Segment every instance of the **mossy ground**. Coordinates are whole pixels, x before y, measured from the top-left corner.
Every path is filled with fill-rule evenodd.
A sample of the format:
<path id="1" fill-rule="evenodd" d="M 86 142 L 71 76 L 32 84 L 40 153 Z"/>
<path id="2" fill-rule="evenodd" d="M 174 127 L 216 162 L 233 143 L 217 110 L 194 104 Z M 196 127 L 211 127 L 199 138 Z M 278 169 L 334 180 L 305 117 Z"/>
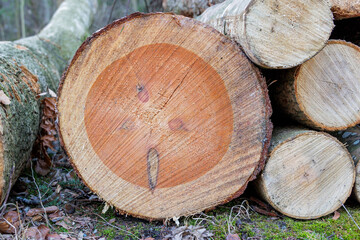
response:
<path id="1" fill-rule="evenodd" d="M 333 214 L 314 220 L 297 220 L 286 217 L 272 217 L 261 215 L 253 210 L 256 203 L 249 200 L 250 193 L 246 193 L 245 195 L 213 210 L 197 215 L 179 218 L 180 226 L 189 225 L 201 226 L 215 235 L 211 239 L 225 239 L 229 233 L 237 233 L 241 239 L 350 239 L 360 239 L 360 231 L 343 207 L 339 209 L 340 216 L 337 220 L 333 220 Z M 156 221 L 152 222 L 118 214 L 115 210 L 110 208 L 105 214 L 101 213 L 105 205 L 100 199 L 91 200 L 92 193 L 84 186 L 79 178 L 74 174 L 72 179 L 58 181 L 57 184 L 63 188 L 57 197 L 43 206 L 57 206 L 65 212 L 65 204 L 72 204 L 75 208 L 75 213 L 65 213 L 69 226 L 59 225 L 50 221 L 52 232 L 65 234 L 77 238 L 81 232 L 85 239 L 98 239 L 102 238 L 120 240 L 120 239 L 129 240 L 150 237 L 157 239 L 163 239 L 166 235 L 171 234 L 171 230 L 177 227 L 173 221 L 162 222 Z M 25 171 L 21 179 L 27 178 L 27 199 L 39 194 L 34 182 L 36 182 L 43 198 L 50 196 L 54 190 L 50 187 L 54 181 L 52 174 L 43 177 L 35 173 L 33 178 L 31 171 Z M 357 223 L 360 223 L 360 205 L 350 199 L 345 205 L 348 210 Z M 59 170 L 65 175 L 71 174 L 71 169 L 65 168 Z M 22 209 L 40 207 L 42 206 L 27 206 L 23 203 Z M 14 195 L 10 200 L 13 204 L 17 201 Z M 79 195 L 83 191 L 85 195 Z"/>

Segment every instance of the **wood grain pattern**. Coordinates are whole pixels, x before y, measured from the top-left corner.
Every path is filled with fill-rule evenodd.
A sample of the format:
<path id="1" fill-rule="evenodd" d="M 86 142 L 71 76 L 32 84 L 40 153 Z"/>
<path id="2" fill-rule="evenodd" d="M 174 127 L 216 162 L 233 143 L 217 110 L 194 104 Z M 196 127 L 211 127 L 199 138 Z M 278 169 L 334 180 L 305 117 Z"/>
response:
<path id="1" fill-rule="evenodd" d="M 255 183 L 262 197 L 266 200 L 278 211 L 290 217 L 302 219 L 312 219 L 321 217 L 331 213 L 340 207 L 350 195 L 355 179 L 355 170 L 353 162 L 350 155 L 344 146 L 335 138 L 325 133 L 302 129 L 294 128 L 283 128 L 274 130 L 271 146 L 270 156 L 263 171 Z"/>
<path id="2" fill-rule="evenodd" d="M 321 52 L 313 58 L 295 69 L 290 70 L 278 77 L 282 80 L 277 83 L 274 96 L 274 101 L 287 113 L 296 120 L 303 124 L 313 128 L 330 131 L 345 129 L 355 125 L 360 122 L 360 67 L 360 48 L 353 44 L 337 40 L 331 40 Z"/>
<path id="3" fill-rule="evenodd" d="M 161 157 L 157 187 L 171 187 L 188 182 L 200 177 L 214 167 L 223 157 L 230 143 L 233 127 L 233 114 L 229 97 L 224 84 L 221 78 L 214 69 L 195 54 L 179 46 L 163 43 L 146 45 L 135 50 L 111 64 L 102 71 L 88 93 L 85 108 L 85 123 L 87 134 L 94 150 L 102 161 L 117 175 L 127 181 L 143 187 L 149 187 L 148 176 L 140 174 L 145 172 L 148 167 L 147 157 L 150 149 L 155 149 Z"/>
<path id="4" fill-rule="evenodd" d="M 202 14 L 197 19 L 212 26 L 222 33 L 229 36 L 240 44 L 249 58 L 256 64 L 265 68 L 271 68 L 282 69 L 294 67 L 301 64 L 312 57 L 320 51 L 324 46 L 329 37 L 334 26 L 332 13 L 329 4 L 327 0 L 309 0 L 305 1 L 291 0 L 227 0 L 224 2 L 210 7 Z"/>
<path id="5" fill-rule="evenodd" d="M 58 100 L 59 126 L 62 142 L 75 168 L 88 186 L 102 198 L 119 210 L 135 216 L 150 219 L 161 219 L 192 214 L 228 201 L 241 194 L 249 181 L 253 180 L 263 166 L 272 128 L 270 120 L 271 108 L 264 79 L 241 51 L 238 46 L 212 28 L 195 20 L 181 16 L 158 13 L 154 14 L 134 14 L 118 21 L 97 32 L 80 47 L 63 78 Z"/>

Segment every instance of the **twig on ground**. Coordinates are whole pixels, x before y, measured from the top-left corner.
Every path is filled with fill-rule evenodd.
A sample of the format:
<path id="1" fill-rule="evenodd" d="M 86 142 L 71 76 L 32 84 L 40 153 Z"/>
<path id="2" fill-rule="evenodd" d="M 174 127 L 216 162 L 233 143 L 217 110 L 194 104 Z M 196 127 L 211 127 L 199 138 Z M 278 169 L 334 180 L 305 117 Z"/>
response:
<path id="1" fill-rule="evenodd" d="M 44 206 L 42 200 L 42 198 L 40 190 L 34 176 L 33 166 L 32 161 L 30 161 L 31 165 L 31 168 L 32 178 L 37 189 L 40 202 L 41 207 L 44 209 L 44 216 L 46 223 L 47 226 L 50 227 L 50 223 Z"/>
<path id="2" fill-rule="evenodd" d="M 355 220 L 345 206 L 342 202 L 342 201 L 339 200 L 339 202 L 340 202 L 342 206 L 353 221 L 359 230 L 360 230 L 360 228 L 356 221 Z"/>
<path id="3" fill-rule="evenodd" d="M 104 218 L 98 214 L 96 213 L 91 213 L 102 219 L 103 222 L 107 225 L 111 227 L 116 228 L 116 229 L 124 232 L 128 234 L 129 235 L 130 235 L 139 240 L 142 238 L 140 238 L 134 234 L 128 231 L 118 227 L 115 225 L 111 224 Z"/>
<path id="4" fill-rule="evenodd" d="M 10 174 L 9 184 L 6 194 L 6 196 L 3 203 L 1 207 L 2 210 L 1 210 L 0 214 L 1 218 L 4 214 L 6 209 L 6 205 L 10 192 L 12 185 L 12 179 L 15 167 L 15 166 L 14 164 L 10 172 Z"/>

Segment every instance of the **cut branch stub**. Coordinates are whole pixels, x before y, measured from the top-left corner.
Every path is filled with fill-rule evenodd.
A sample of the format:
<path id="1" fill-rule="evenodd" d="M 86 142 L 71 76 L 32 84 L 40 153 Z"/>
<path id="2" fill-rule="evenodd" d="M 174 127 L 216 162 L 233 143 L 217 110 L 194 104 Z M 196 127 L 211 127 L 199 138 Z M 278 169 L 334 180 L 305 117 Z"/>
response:
<path id="1" fill-rule="evenodd" d="M 135 14 L 117 21 L 96 33 L 84 43 L 77 53 L 64 77 L 58 100 L 59 124 L 62 140 L 74 166 L 88 186 L 105 200 L 120 210 L 142 218 L 157 219 L 192 214 L 228 201 L 242 193 L 248 183 L 262 167 L 271 132 L 271 124 L 269 120 L 271 109 L 264 80 L 236 45 L 210 27 L 186 17 L 158 13 L 154 14 Z"/>
<path id="2" fill-rule="evenodd" d="M 351 193 L 355 178 L 355 168 L 353 162 L 349 153 L 344 146 L 335 138 L 325 133 L 294 128 L 274 129 L 273 139 L 271 143 L 270 156 L 263 171 L 260 175 L 255 184 L 262 197 L 266 200 L 278 211 L 290 217 L 302 219 L 314 219 L 332 213 L 344 203 Z"/>
<path id="3" fill-rule="evenodd" d="M 301 64 L 312 57 L 322 49 L 329 37 L 334 26 L 332 13 L 329 4 L 327 0 L 306 1 L 290 0 L 228 0 L 224 2 L 213 6 L 205 10 L 203 14 L 198 17 L 199 20 L 212 26 L 222 33 L 229 36 L 240 44 L 249 58 L 258 65 L 265 68 L 277 68 L 281 69 L 294 67 Z"/>
<path id="4" fill-rule="evenodd" d="M 322 51 L 313 58 L 295 69 L 290 70 L 286 73 L 280 76 L 281 80 L 277 82 L 274 97 L 274 102 L 278 104 L 286 113 L 290 114 L 293 118 L 301 123 L 313 128 L 330 131 L 345 129 L 355 125 L 360 122 L 360 48 L 353 44 L 343 41 L 331 40 Z"/>

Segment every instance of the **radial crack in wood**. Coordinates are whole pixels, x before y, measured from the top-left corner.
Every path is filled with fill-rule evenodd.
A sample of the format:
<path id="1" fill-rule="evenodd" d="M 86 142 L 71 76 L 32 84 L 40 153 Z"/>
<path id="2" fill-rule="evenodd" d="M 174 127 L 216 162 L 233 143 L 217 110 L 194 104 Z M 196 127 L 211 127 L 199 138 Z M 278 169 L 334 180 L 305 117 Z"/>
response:
<path id="1" fill-rule="evenodd" d="M 192 214 L 228 201 L 241 194 L 249 181 L 253 179 L 263 166 L 272 128 L 270 120 L 271 110 L 264 79 L 241 51 L 237 45 L 207 25 L 187 17 L 158 13 L 154 14 L 135 14 L 117 21 L 97 32 L 80 47 L 63 78 L 58 100 L 59 126 L 63 144 L 75 168 L 89 187 L 117 209 L 136 216 L 149 219 L 159 219 Z"/>
<path id="2" fill-rule="evenodd" d="M 351 193 L 355 178 L 355 171 L 353 162 L 349 153 L 343 145 L 335 138 L 325 133 L 294 128 L 274 129 L 273 137 L 270 149 L 270 156 L 263 171 L 255 183 L 262 197 L 266 200 L 278 211 L 290 217 L 302 219 L 312 219 L 321 217 L 331 213 L 339 208 L 343 202 L 344 203 Z"/>

